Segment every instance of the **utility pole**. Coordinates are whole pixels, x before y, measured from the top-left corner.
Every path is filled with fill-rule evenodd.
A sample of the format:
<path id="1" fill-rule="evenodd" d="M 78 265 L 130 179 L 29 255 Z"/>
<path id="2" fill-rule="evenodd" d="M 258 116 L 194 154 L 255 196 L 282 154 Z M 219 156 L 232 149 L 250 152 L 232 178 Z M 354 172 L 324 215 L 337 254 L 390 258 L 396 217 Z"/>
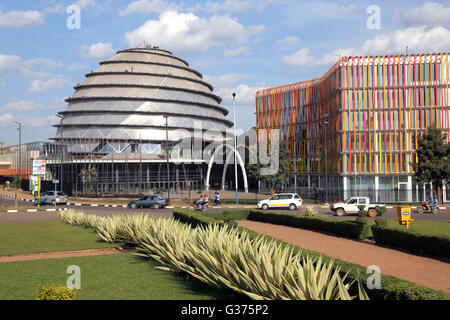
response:
<path id="1" fill-rule="evenodd" d="M 328 118 L 328 114 L 325 114 L 324 117 L 324 128 L 325 132 L 324 136 L 325 144 L 325 191 L 325 202 L 328 203 L 328 171 L 327 160 L 328 156 L 327 151 L 327 134 Z"/>
<path id="2" fill-rule="evenodd" d="M 168 191 L 168 205 L 170 201 L 170 186 L 169 163 L 169 152 L 168 133 L 168 120 L 169 116 L 168 115 L 164 115 L 164 117 L 166 120 L 165 124 L 166 128 L 166 146 L 167 172 L 167 179 L 168 185 L 167 183 Z"/>
<path id="3" fill-rule="evenodd" d="M 14 121 L 12 121 L 18 125 L 19 137 L 19 148 L 18 152 L 19 156 L 18 166 L 19 170 L 18 172 L 18 176 L 21 176 L 22 174 L 22 162 L 21 151 L 22 147 L 21 138 L 21 128 L 22 124 L 20 122 Z"/>
<path id="4" fill-rule="evenodd" d="M 60 132 L 60 147 L 61 151 L 60 168 L 60 191 L 63 192 L 63 181 L 64 183 L 63 175 L 63 171 L 64 153 L 64 147 L 62 142 L 63 136 L 63 122 L 64 116 L 59 114 L 56 115 L 61 119 Z"/>
<path id="5" fill-rule="evenodd" d="M 237 146 L 236 127 L 236 105 L 235 101 L 236 93 L 231 94 L 233 98 L 234 112 L 234 157 L 235 175 L 235 179 L 236 199 L 236 204 L 238 205 L 239 202 L 238 197 L 238 184 L 237 165 Z"/>

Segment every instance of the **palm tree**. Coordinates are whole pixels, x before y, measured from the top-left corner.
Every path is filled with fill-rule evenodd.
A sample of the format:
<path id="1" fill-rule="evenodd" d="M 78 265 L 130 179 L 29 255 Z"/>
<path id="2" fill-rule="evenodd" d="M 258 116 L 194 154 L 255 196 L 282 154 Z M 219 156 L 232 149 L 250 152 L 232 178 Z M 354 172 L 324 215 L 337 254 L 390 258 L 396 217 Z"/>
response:
<path id="1" fill-rule="evenodd" d="M 82 177 L 83 184 L 92 194 L 93 192 L 93 186 L 96 181 L 96 179 L 98 175 L 96 168 L 92 168 L 90 167 L 86 169 L 82 169 L 79 175 L 80 176 Z"/>

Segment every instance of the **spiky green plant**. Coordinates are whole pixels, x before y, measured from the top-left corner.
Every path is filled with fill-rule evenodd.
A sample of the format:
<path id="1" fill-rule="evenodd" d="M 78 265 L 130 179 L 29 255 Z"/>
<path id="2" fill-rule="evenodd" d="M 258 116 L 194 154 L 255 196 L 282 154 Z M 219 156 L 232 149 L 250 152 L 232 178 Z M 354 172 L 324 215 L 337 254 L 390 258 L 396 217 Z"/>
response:
<path id="1" fill-rule="evenodd" d="M 159 269 L 185 272 L 214 287 L 228 288 L 254 299 L 289 299 L 302 300 L 307 299 L 340 300 L 348 300 L 356 298 L 349 295 L 349 288 L 353 283 L 346 283 L 347 275 L 341 276 L 339 267 L 334 267 L 334 261 L 326 264 L 319 258 L 302 257 L 301 252 L 294 253 L 292 247 L 285 247 L 274 241 L 268 241 L 262 237 L 251 239 L 247 233 L 224 225 L 215 224 L 200 228 L 193 229 L 188 226 L 173 219 L 161 218 L 152 218 L 142 215 L 91 218 L 79 212 L 70 211 L 60 214 L 61 219 L 69 223 L 93 227 L 103 241 L 114 242 L 118 241 L 133 243 L 138 246 L 138 255 L 156 260 L 161 265 Z M 360 299 L 368 298 L 359 282 Z"/>
<path id="2" fill-rule="evenodd" d="M 317 210 L 313 207 L 305 207 L 303 210 L 303 215 L 306 216 L 317 216 L 318 214 Z"/>

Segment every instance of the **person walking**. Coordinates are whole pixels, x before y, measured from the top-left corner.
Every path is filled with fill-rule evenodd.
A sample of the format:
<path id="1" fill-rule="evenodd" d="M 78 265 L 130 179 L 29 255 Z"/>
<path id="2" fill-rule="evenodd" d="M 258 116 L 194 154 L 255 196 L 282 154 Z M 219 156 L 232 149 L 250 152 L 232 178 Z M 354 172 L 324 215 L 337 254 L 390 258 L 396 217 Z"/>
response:
<path id="1" fill-rule="evenodd" d="M 219 205 L 221 206 L 220 197 L 220 195 L 218 191 L 215 192 L 215 197 L 214 201 L 216 206 L 220 206 Z"/>

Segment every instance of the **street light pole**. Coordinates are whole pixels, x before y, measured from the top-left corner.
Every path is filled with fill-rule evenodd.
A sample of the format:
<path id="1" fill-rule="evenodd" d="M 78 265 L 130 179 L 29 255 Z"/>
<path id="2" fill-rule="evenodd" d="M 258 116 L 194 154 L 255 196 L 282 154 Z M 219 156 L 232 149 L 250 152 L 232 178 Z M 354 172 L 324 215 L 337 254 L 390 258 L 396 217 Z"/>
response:
<path id="1" fill-rule="evenodd" d="M 168 134 L 168 120 L 169 116 L 168 115 L 164 115 L 164 117 L 166 120 L 165 124 L 166 128 L 166 146 L 167 172 L 167 179 L 168 185 L 167 183 L 168 191 L 168 197 L 167 200 L 169 205 L 170 199 L 170 186 L 169 163 L 169 153 Z"/>
<path id="2" fill-rule="evenodd" d="M 22 172 L 22 162 L 21 151 L 22 147 L 21 138 L 21 128 L 22 124 L 20 122 L 14 121 L 12 121 L 18 125 L 19 137 L 19 172 L 18 176 L 21 176 Z"/>
<path id="3" fill-rule="evenodd" d="M 63 136 L 63 122 L 64 116 L 59 114 L 56 115 L 61 119 L 60 134 L 60 147 L 61 151 L 60 168 L 60 191 L 63 192 L 63 170 L 64 152 L 64 147 L 62 142 Z"/>
<path id="4" fill-rule="evenodd" d="M 324 136 L 325 140 L 325 190 L 326 188 L 325 194 L 326 192 L 325 198 L 325 202 L 328 203 L 328 173 L 327 160 L 328 156 L 327 151 L 327 132 L 328 118 L 328 114 L 325 114 L 324 117 L 324 126 L 325 132 Z"/>
<path id="5" fill-rule="evenodd" d="M 233 99 L 234 111 L 234 157 L 235 175 L 235 179 L 236 199 L 236 204 L 240 203 L 239 202 L 238 197 L 238 184 L 237 165 L 237 146 L 236 127 L 236 105 L 235 101 L 236 93 L 233 93 L 232 95 Z"/>

